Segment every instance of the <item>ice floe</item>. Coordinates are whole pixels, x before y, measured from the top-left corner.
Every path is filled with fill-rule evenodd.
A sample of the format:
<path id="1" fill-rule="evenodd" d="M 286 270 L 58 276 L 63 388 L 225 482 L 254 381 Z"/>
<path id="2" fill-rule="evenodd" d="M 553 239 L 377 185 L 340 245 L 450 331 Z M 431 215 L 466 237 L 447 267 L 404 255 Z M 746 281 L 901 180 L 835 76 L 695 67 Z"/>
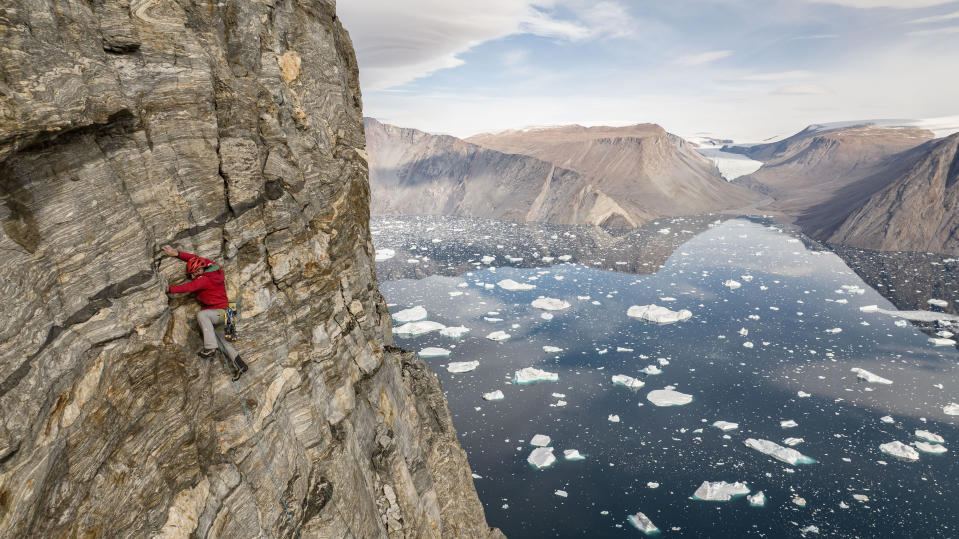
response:
<path id="1" fill-rule="evenodd" d="M 758 491 L 755 493 L 747 496 L 747 500 L 750 506 L 757 507 L 764 507 L 766 503 L 766 497 L 763 491 Z"/>
<path id="2" fill-rule="evenodd" d="M 541 381 L 558 381 L 558 373 L 549 372 L 532 367 L 528 367 L 514 372 L 514 382 L 518 384 L 526 384 Z"/>
<path id="3" fill-rule="evenodd" d="M 536 308 L 549 311 L 562 310 L 570 307 L 570 303 L 556 298 L 541 297 L 532 302 L 532 306 Z"/>
<path id="4" fill-rule="evenodd" d="M 869 497 L 867 495 L 861 494 L 853 494 L 853 498 L 857 501 L 864 503 L 869 501 Z"/>
<path id="5" fill-rule="evenodd" d="M 914 442 L 914 444 L 919 451 L 932 454 L 941 454 L 947 452 L 947 448 L 943 445 L 921 441 Z"/>
<path id="6" fill-rule="evenodd" d="M 627 522 L 646 535 L 654 535 L 659 533 L 660 531 L 645 514 L 641 512 L 637 512 L 636 514 L 627 516 Z"/>
<path id="7" fill-rule="evenodd" d="M 416 336 L 443 329 L 447 327 L 441 323 L 430 321 L 418 321 L 416 322 L 410 322 L 398 327 L 393 327 L 393 332 L 396 336 L 403 337 L 409 337 Z"/>
<path id="8" fill-rule="evenodd" d="M 537 434 L 532 437 L 530 443 L 531 445 L 541 447 L 545 447 L 550 445 L 551 439 L 548 435 Z"/>
<path id="9" fill-rule="evenodd" d="M 475 361 L 456 362 L 452 362 L 447 365 L 448 372 L 453 373 L 462 373 L 471 371 L 476 369 L 479 365 L 479 361 Z"/>
<path id="10" fill-rule="evenodd" d="M 630 317 L 637 318 L 649 322 L 660 324 L 668 324 L 688 320 L 692 315 L 691 311 L 684 309 L 677 311 L 673 311 L 665 307 L 650 304 L 642 306 L 630 306 L 626 314 Z"/>
<path id="11" fill-rule="evenodd" d="M 483 399 L 489 401 L 499 400 L 503 400 L 505 397 L 502 390 L 494 390 L 496 391 L 485 393 L 483 395 Z"/>
<path id="12" fill-rule="evenodd" d="M 789 437 L 784 440 L 784 443 L 788 446 L 793 447 L 800 444 L 804 442 L 804 438 L 791 437 Z"/>
<path id="13" fill-rule="evenodd" d="M 897 441 L 891 442 L 879 445 L 882 453 L 907 461 L 917 461 L 919 458 L 919 453 L 912 447 Z"/>
<path id="14" fill-rule="evenodd" d="M 929 338 L 928 342 L 934 346 L 952 346 L 956 344 L 956 341 L 952 339 L 935 337 L 933 338 Z"/>
<path id="15" fill-rule="evenodd" d="M 729 483 L 725 481 L 712 482 L 704 481 L 694 493 L 693 498 L 698 500 L 707 501 L 728 501 L 735 497 L 749 494 L 750 490 L 745 483 L 739 482 Z"/>
<path id="16" fill-rule="evenodd" d="M 454 327 L 445 327 L 439 331 L 440 335 L 449 338 L 457 339 L 462 337 L 471 330 L 464 326 L 456 326 Z"/>
<path id="17" fill-rule="evenodd" d="M 647 399 L 655 405 L 660 407 L 673 406 L 679 406 L 689 404 L 693 399 L 692 395 L 686 394 L 670 389 L 652 390 L 647 396 Z"/>
<path id="18" fill-rule="evenodd" d="M 495 331 L 487 335 L 486 338 L 493 341 L 503 341 L 509 339 L 510 335 L 504 331 L 500 330 L 499 331 Z"/>
<path id="19" fill-rule="evenodd" d="M 427 310 L 422 306 L 416 306 L 411 308 L 400 311 L 391 316 L 394 321 L 401 324 L 411 322 L 421 321 L 426 319 L 428 315 Z"/>
<path id="20" fill-rule="evenodd" d="M 547 345 L 546 345 L 542 347 L 544 352 L 549 353 L 556 353 L 564 351 L 562 350 L 564 349 L 558 347 Z"/>
<path id="21" fill-rule="evenodd" d="M 884 416 L 879 419 L 884 423 L 891 424 L 895 422 L 894 418 L 888 415 Z"/>
<path id="22" fill-rule="evenodd" d="M 945 300 L 937 299 L 933 298 L 928 300 L 927 303 L 934 306 L 942 308 L 946 308 L 949 306 L 949 302 Z"/>
<path id="23" fill-rule="evenodd" d="M 959 415 L 959 404 L 955 403 L 951 403 L 943 407 L 943 412 L 947 415 Z"/>
<path id="24" fill-rule="evenodd" d="M 625 375 L 612 375 L 612 381 L 614 385 L 620 385 L 628 388 L 632 390 L 638 389 L 644 386 L 644 382 L 632 377 Z"/>
<path id="25" fill-rule="evenodd" d="M 730 279 L 731 280 L 726 280 L 723 284 L 723 285 L 731 290 L 734 290 L 739 288 L 742 286 L 740 282 Z"/>
<path id="26" fill-rule="evenodd" d="M 797 422 L 793 420 L 784 420 L 780 422 L 781 428 L 793 428 L 798 426 Z"/>
<path id="27" fill-rule="evenodd" d="M 553 447 L 538 447 L 531 452 L 527 459 L 527 462 L 538 469 L 546 468 L 553 464 L 556 460 L 553 454 Z"/>
<path id="28" fill-rule="evenodd" d="M 619 416 L 614 414 L 610 414 L 607 418 L 609 422 L 618 423 L 620 422 L 620 418 Z"/>
<path id="29" fill-rule="evenodd" d="M 786 463 L 791 465 L 808 464 L 816 463 L 815 459 L 804 455 L 794 449 L 783 447 L 769 440 L 749 438 L 743 443 L 748 447 Z"/>
<path id="30" fill-rule="evenodd" d="M 916 429 L 914 433 L 915 437 L 919 439 L 924 441 L 938 444 L 942 444 L 945 442 L 944 438 L 934 433 L 920 429 Z"/>
<path id="31" fill-rule="evenodd" d="M 888 385 L 893 383 L 893 381 L 874 374 L 869 371 L 861 368 L 856 367 L 849 370 L 856 373 L 858 378 L 870 383 L 875 383 Z"/>
<path id="32" fill-rule="evenodd" d="M 568 493 L 566 491 L 562 490 L 555 490 L 554 495 L 561 497 L 566 498 L 568 497 Z"/>
<path id="33" fill-rule="evenodd" d="M 523 291 L 530 290 L 536 288 L 536 286 L 531 284 L 525 283 L 520 283 L 515 281 L 511 279 L 505 279 L 498 282 L 497 285 L 505 290 L 512 291 Z"/>
<path id="34" fill-rule="evenodd" d="M 578 450 L 574 449 L 564 450 L 563 454 L 565 460 L 573 461 L 584 460 L 585 456 L 581 454 Z"/>
<path id="35" fill-rule="evenodd" d="M 451 353 L 451 351 L 447 349 L 435 347 L 429 347 L 422 349 L 418 353 L 419 358 L 427 358 L 448 357 Z"/>
<path id="36" fill-rule="evenodd" d="M 650 365 L 641 370 L 644 374 L 651 375 L 658 375 L 662 373 L 661 369 L 655 365 Z"/>
<path id="37" fill-rule="evenodd" d="M 391 259 L 395 256 L 395 250 L 391 249 L 383 248 L 385 249 L 377 249 L 375 255 L 375 261 L 380 262 L 385 261 Z"/>
<path id="38" fill-rule="evenodd" d="M 724 421 L 718 420 L 713 423 L 712 426 L 724 432 L 738 429 L 739 425 L 738 423 Z"/>

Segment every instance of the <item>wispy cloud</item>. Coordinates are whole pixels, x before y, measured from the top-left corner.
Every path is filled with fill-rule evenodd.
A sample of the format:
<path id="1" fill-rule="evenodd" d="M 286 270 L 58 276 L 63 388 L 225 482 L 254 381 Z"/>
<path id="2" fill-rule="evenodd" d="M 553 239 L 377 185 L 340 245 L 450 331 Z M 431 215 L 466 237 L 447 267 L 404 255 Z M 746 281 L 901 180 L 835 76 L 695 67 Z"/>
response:
<path id="1" fill-rule="evenodd" d="M 717 50 L 694 54 L 686 55 L 678 58 L 675 63 L 686 66 L 695 66 L 710 63 L 731 56 L 734 52 L 730 50 Z"/>
<path id="2" fill-rule="evenodd" d="M 928 7 L 951 3 L 956 0 L 806 0 L 815 3 L 826 3 L 840 5 L 857 8 L 883 8 L 914 9 Z"/>
<path id="3" fill-rule="evenodd" d="M 838 38 L 838 34 L 814 34 L 816 35 L 800 36 L 794 37 L 789 39 L 789 41 L 811 40 L 828 39 Z"/>
<path id="4" fill-rule="evenodd" d="M 778 95 L 825 95 L 830 93 L 829 89 L 817 84 L 795 84 L 777 88 L 771 93 Z"/>
<path id="5" fill-rule="evenodd" d="M 943 28 L 924 30 L 920 30 L 909 32 L 908 31 L 907 35 L 918 36 L 927 36 L 944 35 L 955 34 L 959 33 L 959 26 L 952 26 Z"/>
<path id="6" fill-rule="evenodd" d="M 959 19 L 959 10 L 951 13 L 942 15 L 926 17 L 912 20 L 907 22 L 911 24 L 919 24 L 932 23 L 946 21 L 955 19 Z"/>
<path id="7" fill-rule="evenodd" d="M 773 81 L 810 78 L 814 75 L 812 72 L 803 70 L 796 70 L 794 71 L 790 71 L 770 73 L 762 73 L 750 75 L 742 77 L 742 80 L 753 81 Z"/>

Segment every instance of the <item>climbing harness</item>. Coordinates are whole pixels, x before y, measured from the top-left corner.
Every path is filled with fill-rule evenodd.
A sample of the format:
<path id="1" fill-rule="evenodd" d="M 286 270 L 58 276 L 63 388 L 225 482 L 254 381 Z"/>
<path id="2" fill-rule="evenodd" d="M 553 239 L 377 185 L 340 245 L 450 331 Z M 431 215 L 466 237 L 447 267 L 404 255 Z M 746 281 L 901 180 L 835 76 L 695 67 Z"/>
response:
<path id="1" fill-rule="evenodd" d="M 236 327 L 236 322 L 239 316 L 239 301 L 228 301 L 228 308 L 220 312 L 219 325 L 223 327 L 224 337 L 229 342 L 236 342 L 238 338 Z"/>

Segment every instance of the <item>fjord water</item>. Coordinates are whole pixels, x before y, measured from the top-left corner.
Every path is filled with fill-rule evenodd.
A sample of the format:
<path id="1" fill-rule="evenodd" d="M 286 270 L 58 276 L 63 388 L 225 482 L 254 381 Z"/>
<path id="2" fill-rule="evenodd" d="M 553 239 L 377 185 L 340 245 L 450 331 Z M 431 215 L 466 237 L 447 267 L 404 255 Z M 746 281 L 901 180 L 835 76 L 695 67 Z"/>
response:
<path id="1" fill-rule="evenodd" d="M 640 510 L 667 536 L 714 537 L 823 535 L 828 536 L 946 537 L 959 535 L 958 416 L 945 414 L 944 406 L 959 401 L 959 352 L 954 346 L 934 347 L 919 329 L 881 312 L 861 312 L 860 306 L 895 307 L 867 285 L 832 252 L 817 250 L 768 223 L 737 219 L 714 223 L 695 234 L 682 219 L 661 219 L 654 234 L 678 237 L 673 254 L 646 266 L 605 253 L 578 254 L 579 263 L 524 268 L 544 256 L 521 237 L 509 238 L 510 226 L 484 222 L 427 243 L 432 258 L 410 254 L 426 252 L 422 228 L 414 241 L 410 225 L 373 225 L 377 250 L 403 252 L 386 263 L 473 269 L 457 275 L 431 275 L 379 282 L 392 313 L 422 304 L 430 321 L 471 329 L 461 340 L 448 339 L 437 332 L 396 340 L 397 346 L 417 351 L 427 347 L 448 348 L 451 356 L 426 359 L 442 381 L 460 439 L 469 456 L 488 521 L 512 537 L 623 537 L 643 535 L 626 521 Z M 879 445 L 897 440 L 910 445 L 918 428 L 943 436 L 948 452 L 907 462 L 882 453 Z M 703 481 L 745 482 L 752 492 L 764 491 L 766 507 L 752 507 L 742 496 L 723 503 L 690 499 Z M 791 466 L 743 445 L 748 437 L 783 444 L 787 436 L 805 440 L 793 448 L 817 462 Z M 692 311 L 690 320 L 655 326 L 627 316 L 629 306 L 651 304 Z M 549 435 L 558 461 L 546 469 L 534 469 L 527 461 L 535 434 Z M 657 407 L 646 398 L 650 391 L 670 386 L 694 399 L 683 406 Z M 557 382 L 511 383 L 515 371 L 530 366 L 559 374 Z M 571 303 L 547 321 L 531 303 L 541 295 Z M 858 367 L 893 381 L 890 385 L 863 382 L 850 369 Z M 646 385 L 634 391 L 611 382 L 616 373 L 638 378 Z M 444 366 L 460 361 L 479 361 L 474 371 L 451 374 Z M 506 279 L 536 285 L 525 292 L 490 285 Z M 586 459 L 572 462 L 562 458 L 564 449 L 577 449 Z M 710 425 L 717 420 L 738 423 L 738 430 L 723 431 Z M 583 234 L 553 234 L 551 239 L 573 243 Z M 473 260 L 441 260 L 442 253 L 464 253 Z M 609 270 L 648 266 L 650 275 Z M 483 393 L 502 390 L 504 400 L 484 401 Z M 485 336 L 503 330 L 510 338 L 496 343 Z M 479 241 L 495 230 L 495 245 Z M 548 255 L 564 255 L 555 240 Z M 650 364 L 662 369 L 662 374 L 644 374 Z M 561 347 L 562 352 L 546 353 L 543 346 Z M 782 428 L 788 419 L 799 426 Z"/>

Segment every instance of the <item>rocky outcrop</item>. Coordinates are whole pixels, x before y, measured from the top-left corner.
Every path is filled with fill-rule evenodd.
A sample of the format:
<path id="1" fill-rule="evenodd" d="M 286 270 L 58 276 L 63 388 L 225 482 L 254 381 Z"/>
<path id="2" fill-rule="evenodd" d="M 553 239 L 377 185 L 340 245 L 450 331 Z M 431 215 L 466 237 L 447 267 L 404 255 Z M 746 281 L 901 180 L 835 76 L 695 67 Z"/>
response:
<path id="1" fill-rule="evenodd" d="M 211 3 L 138 0 L 57 0 L 43 3 L 15 0 L 0 7 L 0 285 L 5 298 L 0 319 L 0 537 L 292 537 L 295 529 L 303 537 L 482 537 L 490 534 L 436 377 L 416 359 L 391 347 L 389 314 L 377 288 L 369 226 L 369 193 L 357 69 L 349 37 L 336 19 L 333 0 Z M 217 260 L 226 270 L 230 295 L 243 301 L 238 347 L 251 369 L 234 388 L 222 364 L 199 359 L 194 300 L 166 296 L 165 283 L 182 275 L 183 263 L 158 254 L 164 243 Z"/>

